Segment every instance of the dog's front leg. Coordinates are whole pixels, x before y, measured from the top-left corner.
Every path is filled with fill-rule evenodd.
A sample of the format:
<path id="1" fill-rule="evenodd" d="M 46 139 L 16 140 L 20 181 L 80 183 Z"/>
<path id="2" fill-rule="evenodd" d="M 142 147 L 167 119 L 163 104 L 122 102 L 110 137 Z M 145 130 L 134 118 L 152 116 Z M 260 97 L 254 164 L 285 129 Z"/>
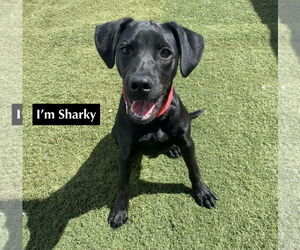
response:
<path id="1" fill-rule="evenodd" d="M 179 146 L 184 160 L 189 172 L 189 177 L 192 184 L 193 191 L 194 193 L 194 197 L 199 206 L 203 206 L 207 208 L 211 208 L 215 207 L 215 205 L 217 198 L 215 194 L 209 189 L 202 179 L 200 174 L 199 167 L 198 167 L 195 155 L 195 149 L 193 139 L 188 134 L 187 136 L 183 136 L 183 137 Z"/>
<path id="2" fill-rule="evenodd" d="M 128 219 L 128 215 L 129 193 L 129 182 L 131 167 L 131 157 L 130 150 L 126 149 L 127 150 L 122 150 L 121 147 L 119 151 L 118 164 L 118 171 L 119 177 L 118 188 L 118 192 L 116 200 L 113 208 L 112 208 L 108 217 L 108 222 L 111 226 L 113 228 L 117 228 L 126 223 Z"/>

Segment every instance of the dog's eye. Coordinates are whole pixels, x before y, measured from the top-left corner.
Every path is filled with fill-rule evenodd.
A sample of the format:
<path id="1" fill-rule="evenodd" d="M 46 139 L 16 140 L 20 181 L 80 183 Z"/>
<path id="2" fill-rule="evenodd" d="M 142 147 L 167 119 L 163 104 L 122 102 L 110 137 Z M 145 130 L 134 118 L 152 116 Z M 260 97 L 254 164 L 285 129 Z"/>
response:
<path id="1" fill-rule="evenodd" d="M 170 50 L 165 48 L 163 49 L 162 49 L 160 53 L 161 57 L 165 58 L 169 58 L 172 54 Z"/>
<path id="2" fill-rule="evenodd" d="M 124 46 L 123 48 L 122 46 L 120 50 L 123 55 L 129 55 L 130 51 L 131 50 L 129 46 Z"/>

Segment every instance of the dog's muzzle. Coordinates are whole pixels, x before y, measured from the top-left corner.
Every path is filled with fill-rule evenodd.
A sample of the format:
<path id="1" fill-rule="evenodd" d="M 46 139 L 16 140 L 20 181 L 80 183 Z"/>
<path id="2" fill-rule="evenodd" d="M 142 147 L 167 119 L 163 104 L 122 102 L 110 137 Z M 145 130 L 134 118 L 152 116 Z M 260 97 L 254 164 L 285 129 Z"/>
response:
<path id="1" fill-rule="evenodd" d="M 122 89 L 122 93 L 124 101 L 126 105 L 126 111 L 128 114 L 128 109 L 130 108 L 131 113 L 138 119 L 142 121 L 146 120 L 151 117 L 152 113 L 156 111 L 155 118 L 157 118 L 161 116 L 169 109 L 171 102 L 173 98 L 174 92 L 173 86 L 171 86 L 167 97 L 161 105 L 160 105 L 160 101 L 160 98 L 156 100 L 135 100 L 130 103 L 130 106 L 127 102 L 125 90 L 124 86 Z M 158 109 L 157 105 L 159 105 L 161 106 Z"/>

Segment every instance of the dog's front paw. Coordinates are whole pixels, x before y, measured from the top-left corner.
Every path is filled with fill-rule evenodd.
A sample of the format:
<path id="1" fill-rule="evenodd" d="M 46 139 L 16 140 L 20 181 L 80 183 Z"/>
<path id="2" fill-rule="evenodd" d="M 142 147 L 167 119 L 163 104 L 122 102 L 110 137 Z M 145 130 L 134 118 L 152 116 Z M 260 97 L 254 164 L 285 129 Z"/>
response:
<path id="1" fill-rule="evenodd" d="M 114 210 L 112 209 L 108 217 L 108 222 L 113 229 L 115 229 L 121 226 L 127 222 L 128 218 L 128 214 L 127 210 Z"/>
<path id="2" fill-rule="evenodd" d="M 214 192 L 210 190 L 206 185 L 201 191 L 194 191 L 194 197 L 198 205 L 205 207 L 210 209 L 215 207 L 216 205 L 216 200 L 218 199 Z"/>

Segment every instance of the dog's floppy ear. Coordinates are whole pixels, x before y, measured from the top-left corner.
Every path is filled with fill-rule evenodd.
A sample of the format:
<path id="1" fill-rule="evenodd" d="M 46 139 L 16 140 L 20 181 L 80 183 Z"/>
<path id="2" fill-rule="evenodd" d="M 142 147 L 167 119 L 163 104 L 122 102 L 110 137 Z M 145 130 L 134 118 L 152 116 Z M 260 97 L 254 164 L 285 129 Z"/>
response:
<path id="1" fill-rule="evenodd" d="M 107 66 L 109 68 L 113 68 L 115 61 L 115 48 L 121 33 L 124 29 L 127 24 L 134 20 L 131 18 L 124 18 L 119 20 L 102 24 L 103 25 L 98 25 L 95 30 L 95 44 L 99 54 Z"/>
<path id="2" fill-rule="evenodd" d="M 200 61 L 203 53 L 204 47 L 204 40 L 202 36 L 192 31 L 181 26 L 174 22 L 168 22 L 164 24 L 172 31 L 175 38 L 179 52 L 180 56 L 180 67 L 181 73 L 183 77 L 187 77 Z"/>

